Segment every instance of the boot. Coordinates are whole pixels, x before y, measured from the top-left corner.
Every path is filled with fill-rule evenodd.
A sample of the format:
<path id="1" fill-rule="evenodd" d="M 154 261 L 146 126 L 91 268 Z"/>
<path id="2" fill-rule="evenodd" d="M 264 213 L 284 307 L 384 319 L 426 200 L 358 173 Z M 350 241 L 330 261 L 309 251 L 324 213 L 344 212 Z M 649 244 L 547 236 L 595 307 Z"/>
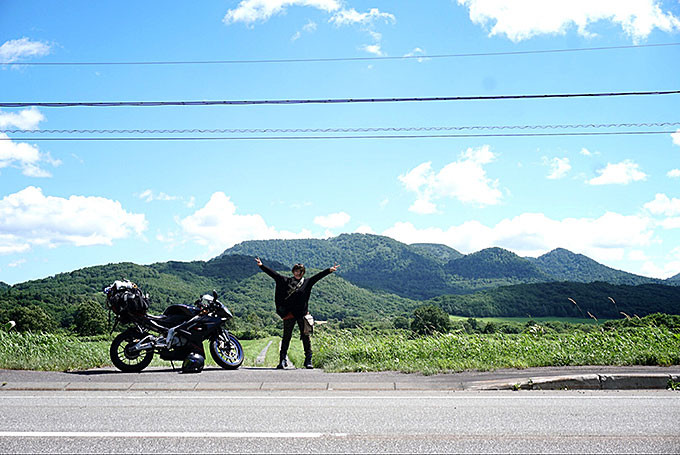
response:
<path id="1" fill-rule="evenodd" d="M 307 369 L 312 369 L 314 368 L 312 364 L 312 355 L 310 354 L 305 356 L 304 367 Z"/>
<path id="2" fill-rule="evenodd" d="M 287 362 L 285 358 L 284 358 L 282 359 L 281 359 L 279 364 L 277 365 L 276 369 L 286 369 L 288 366 Z"/>

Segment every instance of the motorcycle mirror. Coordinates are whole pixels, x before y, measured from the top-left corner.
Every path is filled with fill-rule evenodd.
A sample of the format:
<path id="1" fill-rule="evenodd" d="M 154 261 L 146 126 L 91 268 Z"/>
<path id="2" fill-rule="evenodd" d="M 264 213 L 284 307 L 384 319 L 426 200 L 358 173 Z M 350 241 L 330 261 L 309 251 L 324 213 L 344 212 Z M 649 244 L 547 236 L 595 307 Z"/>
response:
<path id="1" fill-rule="evenodd" d="M 216 300 L 218 299 L 218 295 L 216 291 L 217 290 L 213 290 L 212 294 L 214 299 Z"/>

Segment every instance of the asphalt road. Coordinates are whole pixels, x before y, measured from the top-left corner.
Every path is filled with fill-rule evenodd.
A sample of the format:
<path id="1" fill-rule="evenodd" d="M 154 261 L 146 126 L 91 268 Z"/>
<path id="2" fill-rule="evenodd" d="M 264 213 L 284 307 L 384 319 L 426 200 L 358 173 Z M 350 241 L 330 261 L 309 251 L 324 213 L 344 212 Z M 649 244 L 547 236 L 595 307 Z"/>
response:
<path id="1" fill-rule="evenodd" d="M 6 391 L 0 394 L 0 452 L 5 453 L 317 453 L 427 453 L 478 452 L 501 453 L 680 453 L 680 393 L 663 390 L 631 391 L 423 391 L 218 391 L 24 391 Z"/>

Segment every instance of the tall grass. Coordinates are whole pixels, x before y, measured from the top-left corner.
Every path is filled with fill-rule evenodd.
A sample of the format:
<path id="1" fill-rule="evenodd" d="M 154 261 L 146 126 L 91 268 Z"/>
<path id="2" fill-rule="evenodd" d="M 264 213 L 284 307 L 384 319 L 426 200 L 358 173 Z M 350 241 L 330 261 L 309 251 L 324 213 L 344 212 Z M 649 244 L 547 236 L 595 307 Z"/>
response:
<path id="1" fill-rule="evenodd" d="M 366 330 L 318 330 L 313 338 L 314 364 L 328 371 L 380 371 L 389 370 L 430 374 L 453 371 L 577 365 L 680 365 L 680 335 L 663 327 L 634 327 L 615 330 L 574 331 L 566 333 L 478 334 L 438 334 L 427 337 L 415 337 L 408 331 L 382 333 Z M 0 368 L 58 371 L 79 370 L 111 365 L 108 353 L 111 340 L 107 337 L 88 339 L 58 334 L 43 334 L 0 331 Z M 251 364 L 269 339 L 243 342 L 246 353 L 245 367 Z M 290 360 L 300 367 L 304 356 L 299 340 L 293 340 L 289 352 Z M 264 366 L 273 367 L 278 361 L 278 336 L 273 341 Z M 170 366 L 168 362 L 155 358 L 154 365 Z M 206 348 L 207 365 L 213 365 Z"/>
<path id="2" fill-rule="evenodd" d="M 50 371 L 58 371 L 75 370 L 99 367 L 111 364 L 108 352 L 110 341 L 106 340 L 91 341 L 83 340 L 73 336 L 58 334 L 19 332 L 8 332 L 0 331 L 0 368 L 7 369 L 24 369 Z"/>
<path id="3" fill-rule="evenodd" d="M 426 374 L 473 369 L 480 370 L 550 366 L 585 365 L 680 365 L 680 335 L 663 328 L 643 327 L 613 331 L 602 331 L 543 334 L 539 333 L 507 334 L 438 334 L 427 337 L 413 337 L 408 331 L 380 334 L 368 331 L 355 331 L 319 332 L 316 337 L 315 365 L 322 366 L 328 371 L 374 371 L 393 370 L 405 372 L 422 372 Z"/>

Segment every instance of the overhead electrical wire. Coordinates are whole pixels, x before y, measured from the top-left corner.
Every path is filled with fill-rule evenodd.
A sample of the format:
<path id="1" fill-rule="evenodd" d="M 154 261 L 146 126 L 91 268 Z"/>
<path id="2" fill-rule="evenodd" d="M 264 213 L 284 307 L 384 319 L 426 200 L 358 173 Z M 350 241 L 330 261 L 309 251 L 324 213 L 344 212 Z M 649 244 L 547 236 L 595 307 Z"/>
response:
<path id="1" fill-rule="evenodd" d="M 394 127 L 355 127 L 339 128 L 335 127 L 317 128 L 237 128 L 201 129 L 197 128 L 187 129 L 46 129 L 42 130 L 28 129 L 0 129 L 0 133 L 14 134 L 18 133 L 39 134 L 197 134 L 217 134 L 228 133 L 232 134 L 253 133 L 258 134 L 281 133 L 352 133 L 375 132 L 419 132 L 442 131 L 487 130 L 568 129 L 634 128 L 648 128 L 657 127 L 680 126 L 680 122 L 637 122 L 639 123 L 571 124 L 514 125 L 477 125 L 455 126 L 416 126 Z"/>
<path id="2" fill-rule="evenodd" d="M 275 59 L 229 60 L 143 61 L 110 61 L 88 62 L 0 62 L 0 65 L 27 66 L 121 66 L 144 65 L 213 65 L 236 64 L 264 64 L 287 63 L 303 63 L 357 61 L 413 60 L 478 57 L 563 53 L 568 53 L 590 51 L 601 51 L 627 49 L 678 46 L 680 43 L 659 43 L 651 44 L 591 47 L 585 48 L 571 48 L 536 50 L 495 52 L 459 53 L 424 55 L 385 56 L 347 57 Z"/>
<path id="3" fill-rule="evenodd" d="M 658 91 L 641 91 L 581 93 L 505 95 L 465 96 L 417 97 L 363 98 L 308 99 L 236 100 L 167 101 L 109 101 L 87 102 L 0 102 L 0 107 L 9 108 L 42 107 L 48 108 L 73 107 L 150 107 L 173 106 L 204 106 L 227 105 L 281 105 L 371 103 L 414 102 L 453 101 L 513 100 L 524 99 L 558 99 L 563 98 L 646 96 L 680 94 L 680 90 L 662 90 Z"/>
<path id="4" fill-rule="evenodd" d="M 218 136 L 170 137 L 165 136 L 147 137 L 61 137 L 57 138 L 43 137 L 36 138 L 32 137 L 26 138 L 22 137 L 16 138 L 4 137 L 0 141 L 198 141 L 247 140 L 317 140 L 340 139 L 412 139 L 435 138 L 476 138 L 509 137 L 588 136 L 639 135 L 672 134 L 674 130 L 658 131 L 643 131 L 569 132 L 534 133 L 493 133 L 471 134 L 436 134 L 414 135 L 334 135 L 312 136 Z"/>

